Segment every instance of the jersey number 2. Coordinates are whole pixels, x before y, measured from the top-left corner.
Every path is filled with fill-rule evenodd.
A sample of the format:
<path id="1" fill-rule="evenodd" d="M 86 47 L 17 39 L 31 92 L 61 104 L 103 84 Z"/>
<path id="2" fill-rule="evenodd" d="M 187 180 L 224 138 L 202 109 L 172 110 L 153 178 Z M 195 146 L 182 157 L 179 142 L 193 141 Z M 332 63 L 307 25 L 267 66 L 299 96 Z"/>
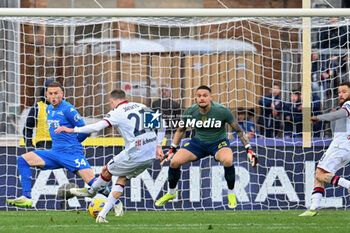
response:
<path id="1" fill-rule="evenodd" d="M 135 118 L 136 122 L 135 120 L 134 135 L 136 137 L 140 135 L 145 133 L 146 132 L 145 129 L 139 130 L 140 126 L 140 119 L 139 115 L 138 115 L 135 113 L 130 113 L 127 118 L 129 119 L 134 118 Z M 144 110 L 142 109 L 138 111 L 140 112 L 138 113 L 143 114 L 144 112 Z"/>

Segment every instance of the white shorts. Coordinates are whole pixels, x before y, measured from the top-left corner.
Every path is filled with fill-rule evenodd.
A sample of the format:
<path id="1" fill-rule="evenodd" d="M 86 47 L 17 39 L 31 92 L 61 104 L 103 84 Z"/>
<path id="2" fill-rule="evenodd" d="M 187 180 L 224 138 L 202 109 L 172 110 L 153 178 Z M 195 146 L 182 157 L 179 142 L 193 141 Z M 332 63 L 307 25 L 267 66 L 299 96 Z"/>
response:
<path id="1" fill-rule="evenodd" d="M 327 172 L 334 173 L 344 166 L 349 163 L 350 159 L 350 148 L 348 148 L 347 143 L 342 144 L 334 143 L 332 142 L 327 150 L 320 160 L 317 167 Z"/>
<path id="2" fill-rule="evenodd" d="M 115 156 L 108 162 L 107 167 L 108 170 L 112 175 L 117 176 L 124 176 L 128 179 L 130 179 L 136 177 L 153 164 L 156 159 L 154 158 L 149 159 L 144 161 L 134 161 L 124 149 L 122 152 Z"/>

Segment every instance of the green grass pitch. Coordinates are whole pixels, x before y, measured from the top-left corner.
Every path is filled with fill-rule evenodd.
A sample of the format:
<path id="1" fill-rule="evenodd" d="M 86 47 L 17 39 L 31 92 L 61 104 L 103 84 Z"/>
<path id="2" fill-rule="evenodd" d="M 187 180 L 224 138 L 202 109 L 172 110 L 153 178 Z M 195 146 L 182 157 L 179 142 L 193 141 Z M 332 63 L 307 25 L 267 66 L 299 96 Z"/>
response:
<path id="1" fill-rule="evenodd" d="M 125 212 L 124 216 L 120 217 L 115 217 L 111 211 L 107 218 L 110 223 L 97 224 L 87 211 L 16 211 L 0 211 L 0 232 L 9 232 L 7 233 L 19 232 L 23 233 L 30 232 L 36 233 L 47 232 L 53 233 L 58 232 L 77 232 L 81 233 L 96 232 L 136 232 L 140 233 L 153 232 L 188 232 L 192 233 L 197 232 L 254 232 L 258 233 L 269 232 L 304 232 L 308 233 L 317 232 L 324 232 L 328 233 L 341 232 L 350 232 L 350 211 L 338 210 L 325 210 L 321 211 L 319 216 L 315 217 L 297 217 L 303 210 L 293 210 L 291 211 L 148 211 L 144 211 L 140 212 L 132 211 Z"/>

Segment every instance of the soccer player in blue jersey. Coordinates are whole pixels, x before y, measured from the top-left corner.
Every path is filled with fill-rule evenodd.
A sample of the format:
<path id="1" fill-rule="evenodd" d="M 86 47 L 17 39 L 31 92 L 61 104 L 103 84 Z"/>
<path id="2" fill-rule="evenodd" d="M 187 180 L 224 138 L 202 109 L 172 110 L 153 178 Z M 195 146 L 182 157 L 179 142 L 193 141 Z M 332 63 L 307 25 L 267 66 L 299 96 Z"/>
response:
<path id="1" fill-rule="evenodd" d="M 84 121 L 73 105 L 63 100 L 63 88 L 59 82 L 53 82 L 47 86 L 47 98 L 51 104 L 46 108 L 47 116 L 47 122 L 52 142 L 52 150 L 38 150 L 29 152 L 19 157 L 17 163 L 21 183 L 23 191 L 23 195 L 15 199 L 8 199 L 6 202 L 11 205 L 22 207 L 30 207 L 34 204 L 31 198 L 31 172 L 30 167 L 37 167 L 43 170 L 48 170 L 61 168 L 65 168 L 78 175 L 90 186 L 96 178 L 83 152 L 83 147 L 81 143 L 83 141 L 90 135 L 88 134 L 71 134 L 65 133 L 57 134 L 53 131 L 61 126 L 65 126 L 71 128 L 83 126 L 85 125 Z"/>

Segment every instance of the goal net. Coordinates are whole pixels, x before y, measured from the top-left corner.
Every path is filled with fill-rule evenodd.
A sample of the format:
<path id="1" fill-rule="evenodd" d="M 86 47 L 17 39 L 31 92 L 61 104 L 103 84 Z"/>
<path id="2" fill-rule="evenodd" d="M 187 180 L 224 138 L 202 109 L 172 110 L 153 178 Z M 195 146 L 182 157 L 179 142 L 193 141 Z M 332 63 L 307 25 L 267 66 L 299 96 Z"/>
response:
<path id="1" fill-rule="evenodd" d="M 312 18 L 310 49 L 312 87 L 303 86 L 303 46 L 302 35 L 305 28 L 301 18 L 267 18 L 159 17 L 112 18 L 92 17 L 1 17 L 0 37 L 0 210 L 12 210 L 16 208 L 5 205 L 5 199 L 19 197 L 22 193 L 16 162 L 17 158 L 29 150 L 25 145 L 23 138 L 27 117 L 31 107 L 40 100 L 40 93 L 48 79 L 56 80 L 64 86 L 64 99 L 75 106 L 87 124 L 101 120 L 109 110 L 109 93 L 116 88 L 124 89 L 130 101 L 141 102 L 155 110 L 159 109 L 169 124 L 166 133 L 165 148 L 170 145 L 175 128 L 169 122 L 180 118 L 185 109 L 195 103 L 194 97 L 195 91 L 200 85 L 208 85 L 212 90 L 213 100 L 227 106 L 249 135 L 251 144 L 259 157 L 259 166 L 253 169 L 248 162 L 244 148 L 228 126 L 227 133 L 231 143 L 236 171 L 235 191 L 238 201 L 238 210 L 292 209 L 309 207 L 316 164 L 326 150 L 332 139 L 331 123 L 318 123 L 312 127 L 312 148 L 303 147 L 303 97 L 302 88 L 312 88 L 311 114 L 315 115 L 330 111 L 338 106 L 337 86 L 340 82 L 349 80 L 349 18 Z M 127 185 L 122 200 L 126 210 L 227 210 L 227 189 L 222 165 L 209 156 L 201 160 L 183 166 L 181 178 L 178 184 L 179 197 L 162 208 L 155 207 L 153 203 L 167 191 L 167 176 L 168 164 L 161 168 L 158 162 Z M 85 182 L 65 169 L 43 170 L 32 168 L 32 193 L 35 209 L 57 209 L 86 208 L 90 199 L 72 198 L 67 201 L 56 196 L 59 187 L 66 183 L 75 183 L 83 188 Z M 101 170 L 102 166 L 123 149 L 123 141 L 116 130 L 107 129 L 92 135 L 84 143 L 87 159 L 97 175 Z M 321 202 L 322 207 L 339 208 L 349 208 L 349 194 L 345 189 L 326 186 L 326 198 Z M 348 166 L 336 173 L 349 179 L 350 170 Z M 194 132 L 188 131 L 182 145 L 192 136 Z M 33 143 L 40 141 L 33 128 Z"/>

